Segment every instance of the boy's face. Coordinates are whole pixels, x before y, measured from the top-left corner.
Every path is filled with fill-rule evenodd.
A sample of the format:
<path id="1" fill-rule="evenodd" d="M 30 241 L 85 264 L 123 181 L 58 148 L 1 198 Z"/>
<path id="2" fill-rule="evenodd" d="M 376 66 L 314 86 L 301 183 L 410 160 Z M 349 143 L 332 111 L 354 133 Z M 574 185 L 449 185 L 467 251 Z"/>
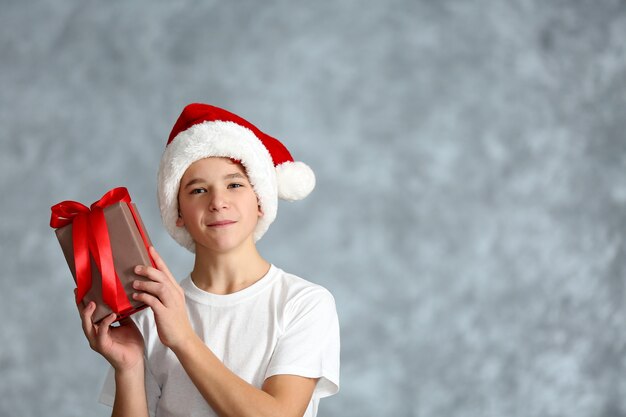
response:
<path id="1" fill-rule="evenodd" d="M 178 198 L 180 215 L 176 223 L 178 227 L 185 227 L 194 239 L 197 251 L 201 246 L 212 251 L 222 253 L 238 248 L 245 243 L 253 243 L 253 234 L 258 220 L 263 214 L 254 191 L 242 166 L 226 158 L 211 157 L 196 161 L 188 168 L 181 179 Z"/>

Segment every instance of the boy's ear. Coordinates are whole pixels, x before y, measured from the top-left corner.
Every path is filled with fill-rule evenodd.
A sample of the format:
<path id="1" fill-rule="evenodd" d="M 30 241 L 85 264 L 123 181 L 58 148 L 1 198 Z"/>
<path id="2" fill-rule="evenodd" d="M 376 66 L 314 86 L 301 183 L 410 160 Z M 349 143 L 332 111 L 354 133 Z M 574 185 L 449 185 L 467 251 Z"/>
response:
<path id="1" fill-rule="evenodd" d="M 258 203 L 258 216 L 259 218 L 263 216 L 264 214 L 262 207 L 259 201 Z"/>
<path id="2" fill-rule="evenodd" d="M 179 210 L 178 215 L 178 216 L 176 220 L 176 226 L 179 227 L 184 227 L 184 222 L 181 214 Z"/>

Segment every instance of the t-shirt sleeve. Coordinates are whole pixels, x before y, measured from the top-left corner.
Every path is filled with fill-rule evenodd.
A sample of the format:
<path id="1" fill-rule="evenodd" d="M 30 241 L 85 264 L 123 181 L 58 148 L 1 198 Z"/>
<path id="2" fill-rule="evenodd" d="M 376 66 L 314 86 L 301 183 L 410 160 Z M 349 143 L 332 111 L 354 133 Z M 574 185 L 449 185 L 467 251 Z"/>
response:
<path id="1" fill-rule="evenodd" d="M 339 387 L 340 339 L 338 318 L 334 299 L 330 292 L 321 287 L 319 287 L 293 298 L 285 307 L 284 325 L 283 332 L 279 339 L 269 364 L 265 377 L 283 374 L 296 375 L 311 378 L 319 378 L 314 394 L 318 399 L 338 393 Z"/>
<path id="2" fill-rule="evenodd" d="M 112 407 L 114 403 L 115 395 L 115 388 L 114 371 L 112 367 L 109 367 L 102 386 L 99 398 L 99 403 Z"/>

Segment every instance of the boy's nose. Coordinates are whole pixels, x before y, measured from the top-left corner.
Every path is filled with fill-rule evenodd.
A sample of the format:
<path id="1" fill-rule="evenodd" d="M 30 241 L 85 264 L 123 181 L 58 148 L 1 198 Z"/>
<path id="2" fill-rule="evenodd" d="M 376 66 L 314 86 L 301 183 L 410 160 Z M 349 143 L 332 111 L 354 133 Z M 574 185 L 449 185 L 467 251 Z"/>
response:
<path id="1" fill-rule="evenodd" d="M 226 196 L 221 192 L 213 192 L 209 201 L 209 207 L 211 211 L 218 211 L 228 207 Z"/>

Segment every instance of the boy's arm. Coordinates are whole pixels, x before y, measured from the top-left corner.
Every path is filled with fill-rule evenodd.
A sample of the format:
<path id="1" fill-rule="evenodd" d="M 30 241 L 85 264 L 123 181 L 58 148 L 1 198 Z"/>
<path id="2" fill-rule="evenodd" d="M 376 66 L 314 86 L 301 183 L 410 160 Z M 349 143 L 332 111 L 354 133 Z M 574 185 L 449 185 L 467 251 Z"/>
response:
<path id="1" fill-rule="evenodd" d="M 110 327 L 116 317 L 113 312 L 98 324 L 92 323 L 92 317 L 96 307 L 93 301 L 86 306 L 77 305 L 81 318 L 83 330 L 91 348 L 102 355 L 112 366 L 115 370 L 116 391 L 112 416 L 119 417 L 148 417 L 148 410 L 145 389 L 143 351 L 143 339 L 136 326 L 129 318 L 121 321 L 119 327 Z"/>
<path id="2" fill-rule="evenodd" d="M 261 391 L 239 377 L 229 370 L 194 333 L 192 339 L 173 348 L 174 352 L 189 376 L 204 398 L 217 414 L 223 417 L 268 416 L 286 416 L 301 417 L 307 408 L 316 385 L 317 380 L 293 375 L 278 375 L 268 378 L 265 382 Z"/>
<path id="3" fill-rule="evenodd" d="M 135 281 L 134 288 L 141 292 L 133 294 L 134 298 L 145 303 L 153 310 L 159 336 L 163 344 L 167 346 L 175 353 L 183 367 L 203 397 L 216 413 L 222 417 L 273 416 L 302 417 L 311 399 L 317 380 L 293 375 L 278 375 L 268 378 L 261 389 L 254 387 L 229 370 L 213 353 L 195 333 L 189 322 L 186 309 L 184 293 L 154 248 L 149 249 L 158 269 L 144 266 L 136 268 L 135 273 L 148 277 L 151 281 Z"/>
<path id="4" fill-rule="evenodd" d="M 148 417 L 148 410 L 145 390 L 144 375 L 144 366 L 142 361 L 136 369 L 115 371 L 115 380 L 116 390 L 114 403 L 112 413 L 112 417 Z"/>

